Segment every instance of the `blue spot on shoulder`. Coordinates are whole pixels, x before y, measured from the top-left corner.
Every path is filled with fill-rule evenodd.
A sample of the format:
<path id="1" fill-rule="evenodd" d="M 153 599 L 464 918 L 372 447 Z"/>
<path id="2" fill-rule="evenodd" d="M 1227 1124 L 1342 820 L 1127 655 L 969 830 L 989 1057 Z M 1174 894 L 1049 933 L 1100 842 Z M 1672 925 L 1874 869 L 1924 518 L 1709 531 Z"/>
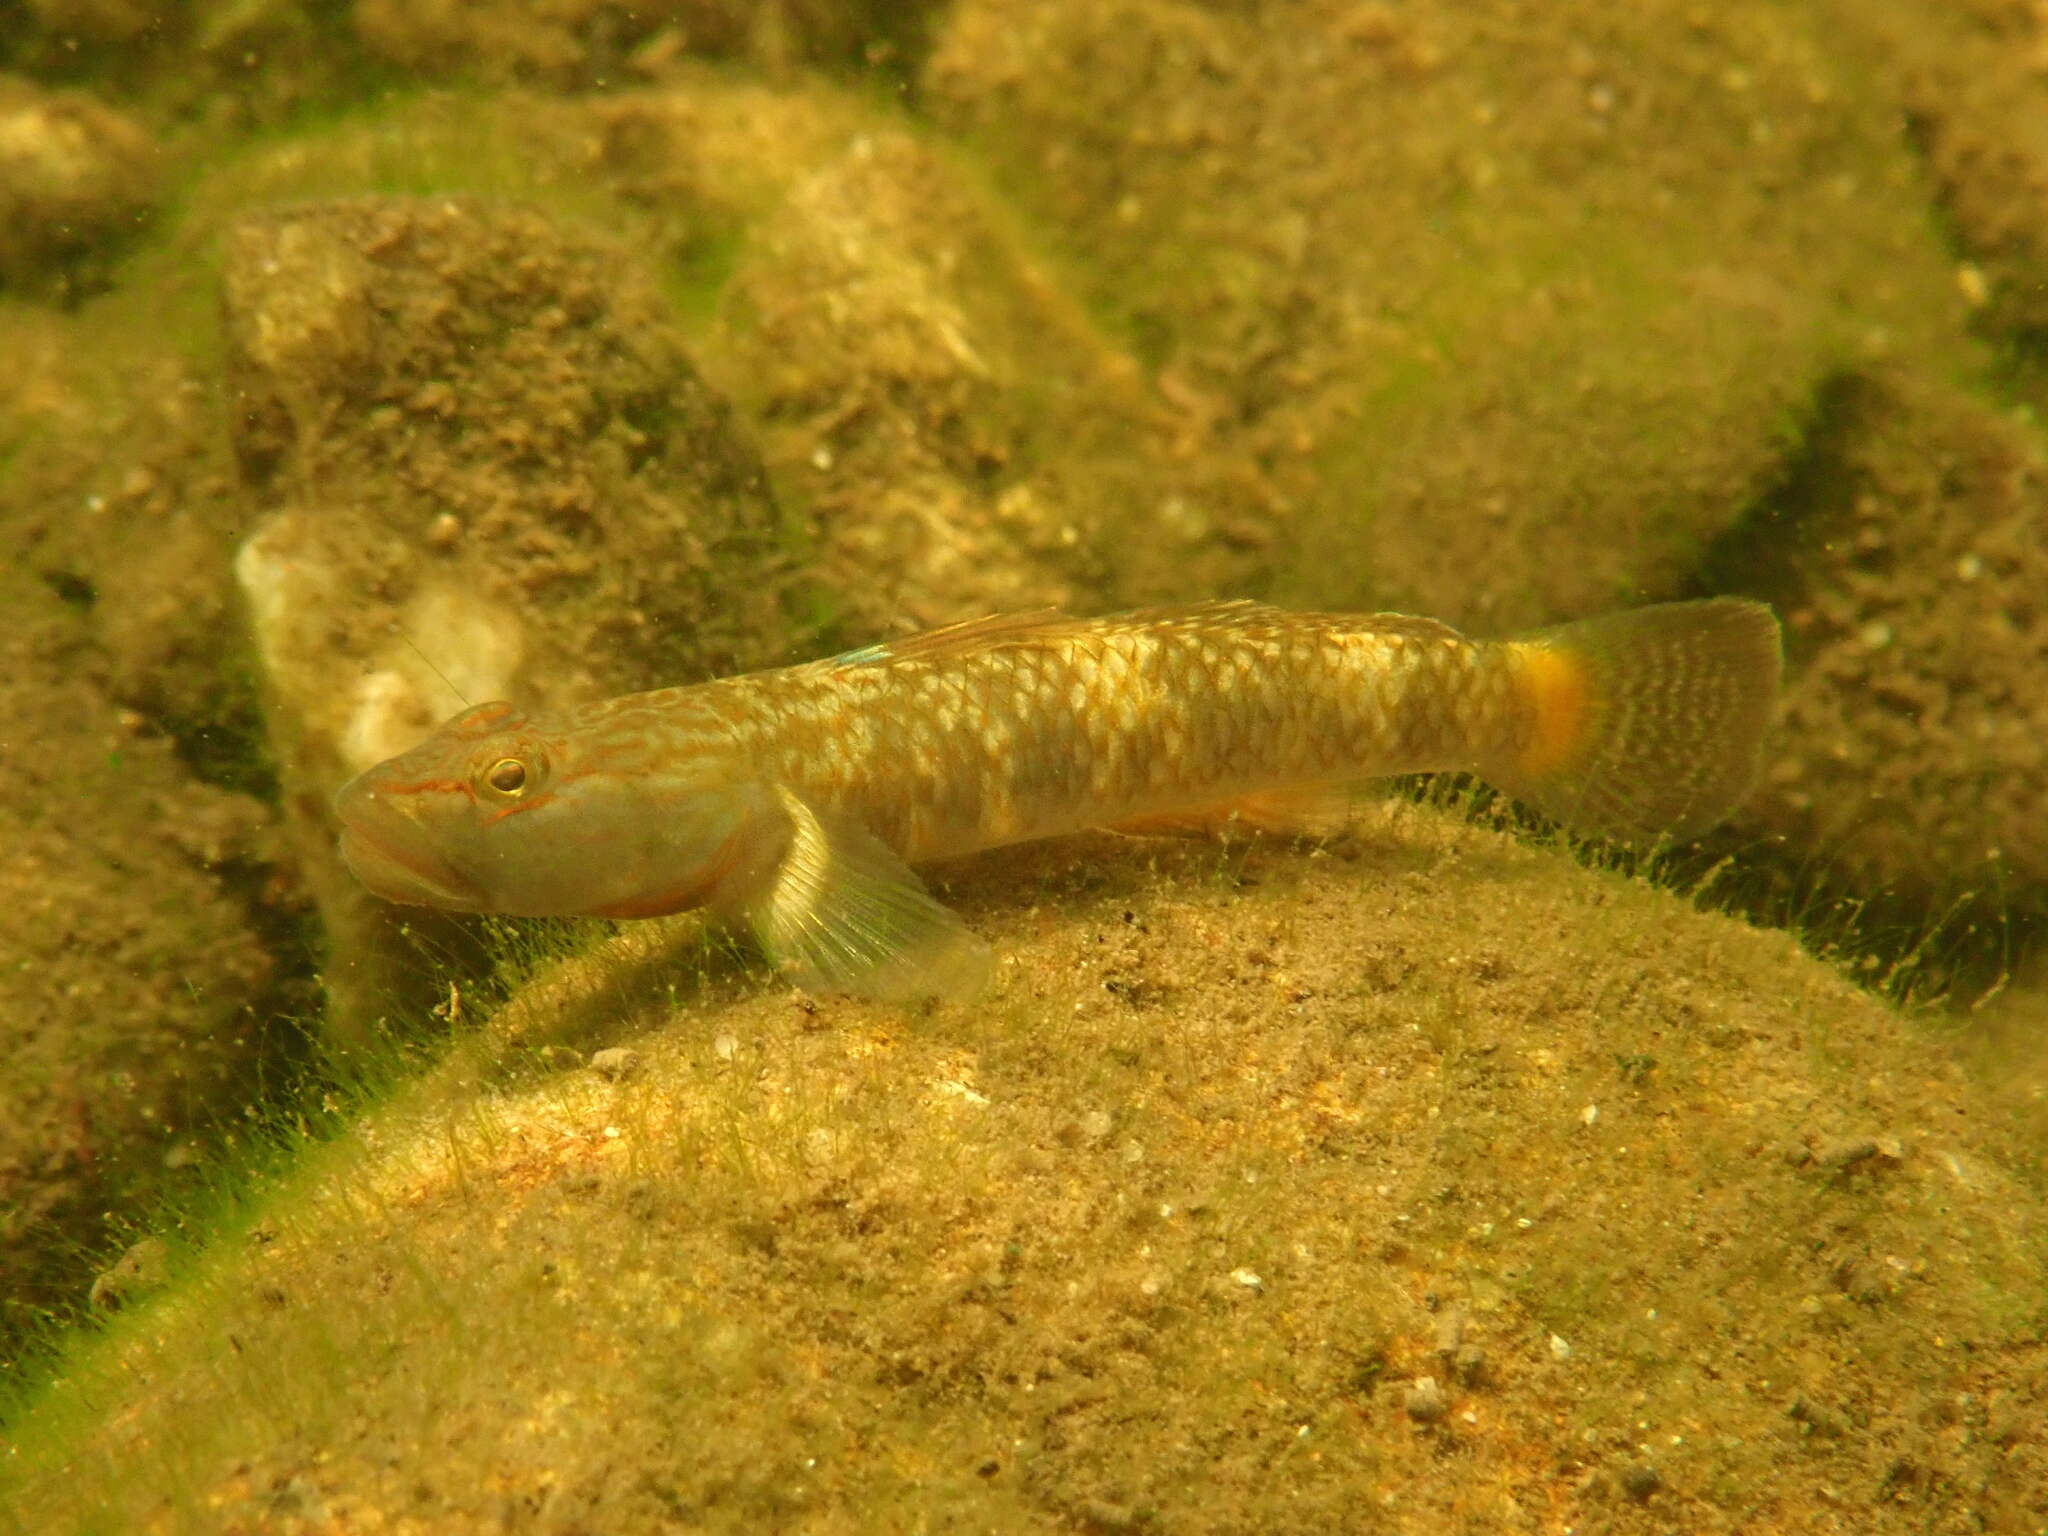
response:
<path id="1" fill-rule="evenodd" d="M 891 648 L 885 643 L 879 643 L 849 651 L 827 659 L 821 664 L 829 668 L 852 667 L 871 664 L 887 659 Z"/>

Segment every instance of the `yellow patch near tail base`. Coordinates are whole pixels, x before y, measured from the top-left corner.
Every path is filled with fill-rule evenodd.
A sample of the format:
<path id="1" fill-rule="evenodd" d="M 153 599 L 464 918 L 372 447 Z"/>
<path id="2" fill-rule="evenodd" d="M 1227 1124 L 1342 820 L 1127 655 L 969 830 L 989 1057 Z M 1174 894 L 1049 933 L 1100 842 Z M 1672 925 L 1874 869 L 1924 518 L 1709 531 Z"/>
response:
<path id="1" fill-rule="evenodd" d="M 1531 737 L 1513 767 L 1518 775 L 1540 778 L 1570 764 L 1584 747 L 1593 703 L 1588 672 L 1581 658 L 1538 642 L 1518 642 L 1511 647 L 1519 663 L 1522 684 L 1531 722 Z"/>
<path id="2" fill-rule="evenodd" d="M 1523 723 L 1478 770 L 1489 782 L 1581 832 L 1624 837 L 1695 836 L 1734 810 L 1755 776 L 1762 739 L 1773 712 L 1781 669 L 1779 627 L 1769 607 L 1737 598 L 1657 605 L 1556 627 L 1506 644 L 1518 681 Z"/>

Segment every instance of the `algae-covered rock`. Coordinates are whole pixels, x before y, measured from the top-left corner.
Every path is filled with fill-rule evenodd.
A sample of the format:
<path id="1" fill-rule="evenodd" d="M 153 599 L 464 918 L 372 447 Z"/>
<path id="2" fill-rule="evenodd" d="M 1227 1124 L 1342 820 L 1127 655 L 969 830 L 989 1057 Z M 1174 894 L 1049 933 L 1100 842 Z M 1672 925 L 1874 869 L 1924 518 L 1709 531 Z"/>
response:
<path id="1" fill-rule="evenodd" d="M 169 740 L 110 696 L 107 668 L 83 615 L 24 572 L 0 578 L 0 765 L 8 784 L 0 810 L 0 1146 L 0 1349 L 10 1356 L 33 1312 L 83 1302 L 85 1278 L 64 1275 L 78 1251 L 102 1241 L 102 1215 L 161 1187 L 166 1160 L 194 1140 L 206 1145 L 261 1059 L 278 1046 L 276 962 L 248 900 L 249 875 L 267 856 L 265 810 L 251 799 L 190 781 Z"/>
<path id="2" fill-rule="evenodd" d="M 1132 334 L 1164 387 L 1209 404 L 1208 436 L 1257 460 L 1286 496 L 1269 560 L 1275 592 L 1314 606 L 1383 603 L 1495 628 L 1611 606 L 1683 585 L 1703 545 L 1773 483 L 1786 443 L 1840 357 L 1910 349 L 1936 368 L 1958 355 L 1963 301 L 1917 199 L 1919 169 L 1897 136 L 1897 112 L 1819 20 L 1785 8 L 1633 7 L 1598 17 L 1517 3 L 1415 7 L 1322 3 L 1291 8 L 1285 25 L 1255 10 L 1153 0 L 968 0 L 948 13 L 924 76 L 934 114 L 990 160 L 1003 188 L 1053 235 L 1088 299 Z"/>
<path id="3" fill-rule="evenodd" d="M 902 134 L 860 139 L 798 183 L 748 246 L 724 298 L 725 373 L 741 383 L 751 413 L 779 425 L 769 451 L 804 478 L 821 561 L 863 627 L 871 630 L 903 615 L 924 625 L 982 613 L 1082 602 L 1100 585 L 1099 529 L 1029 491 L 1017 473 L 1041 390 L 1077 389 L 1098 406 L 1119 394 L 1114 361 L 1019 265 L 929 152 Z M 1055 365 L 1080 378 L 1047 378 Z"/>
<path id="4" fill-rule="evenodd" d="M 1461 1520 L 1511 1529 L 1536 1507 L 1563 1526 L 1621 1531 L 2024 1531 L 2048 1514 L 2041 1289 L 2048 1215 L 1936 1040 L 1774 936 L 1504 839 L 1412 815 L 1315 859 L 1298 850 L 1155 849 L 1109 839 L 972 866 L 947 891 L 1006 956 L 990 1000 L 915 1015 L 765 989 L 712 951 L 637 929 L 540 983 L 515 1032 L 487 1024 L 437 1080 L 366 1123 L 360 1142 L 260 1211 L 262 1245 L 224 1245 L 67 1379 L 104 1409 L 10 1464 L 16 1508 L 50 1532 L 96 1518 L 164 1529 L 281 1528 L 280 1488 L 350 1524 L 639 1532 L 674 1528 L 1291 1529 L 1439 1532 Z M 630 1078 L 548 1068 L 543 1013 L 567 1005 L 579 1047 L 631 1041 L 642 1068 Z"/>
<path id="5" fill-rule="evenodd" d="M 675 682 L 759 661 L 778 637 L 789 556 L 761 475 L 722 400 L 699 378 L 650 288 L 604 250 L 564 235 L 537 213 L 467 201 L 373 200 L 309 206 L 251 218 L 231 233 L 223 279 L 237 451 L 249 496 L 272 506 L 236 559 L 267 684 L 289 820 L 337 945 L 329 974 L 339 1016 L 365 1023 L 412 967 L 376 961 L 378 933 L 402 920 L 370 902 L 337 863 L 328 797 L 346 777 L 409 745 L 462 705 L 511 694 L 545 705 Z"/>
<path id="6" fill-rule="evenodd" d="M 162 23 L 159 13 L 145 0 L 29 0 L 27 10 L 40 25 L 58 36 L 98 43 L 130 43 Z"/>
<path id="7" fill-rule="evenodd" d="M 1058 287 L 1050 269 L 949 158 L 906 134 L 875 129 L 801 176 L 753 231 L 725 289 L 705 359 L 751 416 L 764 422 L 764 452 L 789 501 L 809 513 L 821 571 L 862 633 L 901 623 L 931 624 L 1008 609 L 1060 604 L 1078 611 L 1242 587 L 1273 533 L 1260 470 L 1238 455 L 1188 452 L 1183 426 L 1145 382 L 1141 365 Z"/>
<path id="8" fill-rule="evenodd" d="M 131 117 L 81 91 L 50 91 L 21 78 L 0 75 L 0 289 L 63 285 L 61 268 L 132 232 L 157 199 L 157 154 L 148 134 Z"/>
<path id="9" fill-rule="evenodd" d="M 1893 67 L 1903 74 L 1913 136 L 1926 155 L 1940 209 L 1967 259 L 1956 274 L 1981 330 L 2018 351 L 2038 403 L 2045 370 L 2038 355 L 2048 340 L 2048 18 L 2038 7 L 2001 5 L 1994 0 L 1970 0 L 1891 24 L 1911 36 L 1893 38 Z"/>
<path id="10" fill-rule="evenodd" d="M 1765 784 L 1752 802 L 1754 819 L 1862 889 L 1992 890 L 2028 906 L 2048 883 L 2048 769 L 2039 747 L 2048 737 L 2048 618 L 2037 597 L 2048 585 L 2043 509 L 2048 500 L 2048 452 L 2039 434 L 1974 397 L 1894 377 L 1853 377 L 1841 382 L 1778 509 L 1781 522 L 1746 530 L 1738 558 L 1786 614 L 1793 678 Z"/>
<path id="11" fill-rule="evenodd" d="M 571 88 L 614 83 L 623 75 L 660 73 L 682 55 L 740 56 L 778 70 L 797 62 L 887 63 L 916 41 L 931 0 L 668 0 L 629 4 L 614 0 L 551 0 L 538 6 L 523 0 L 356 0 L 352 13 L 353 28 L 373 54 L 411 71 L 508 79 L 536 79 Z"/>

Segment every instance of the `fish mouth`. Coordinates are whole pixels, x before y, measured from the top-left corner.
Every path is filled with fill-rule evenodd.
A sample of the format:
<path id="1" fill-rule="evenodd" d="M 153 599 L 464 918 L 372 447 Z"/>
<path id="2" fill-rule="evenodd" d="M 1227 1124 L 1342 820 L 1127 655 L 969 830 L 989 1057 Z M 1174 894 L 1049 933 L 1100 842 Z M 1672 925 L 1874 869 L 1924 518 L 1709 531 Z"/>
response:
<path id="1" fill-rule="evenodd" d="M 335 797 L 335 809 L 342 826 L 338 851 L 357 880 L 379 898 L 396 903 L 462 911 L 488 911 L 489 904 L 480 886 L 440 855 L 426 842 L 419 823 L 359 778 L 342 787 Z"/>

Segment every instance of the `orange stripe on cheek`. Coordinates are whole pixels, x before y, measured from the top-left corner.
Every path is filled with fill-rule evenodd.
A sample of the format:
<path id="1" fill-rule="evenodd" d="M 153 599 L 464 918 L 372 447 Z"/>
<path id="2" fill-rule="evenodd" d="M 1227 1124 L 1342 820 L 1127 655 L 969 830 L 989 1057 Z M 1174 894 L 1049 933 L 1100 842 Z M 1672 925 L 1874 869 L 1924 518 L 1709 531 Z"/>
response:
<path id="1" fill-rule="evenodd" d="M 1516 766 L 1523 775 L 1542 776 L 1568 764 L 1581 748 L 1589 721 L 1590 689 L 1584 664 L 1569 653 L 1533 644 L 1516 646 L 1521 666 L 1521 686 L 1531 722 L 1531 734 Z"/>
<path id="2" fill-rule="evenodd" d="M 407 783 L 375 785 L 376 793 L 383 796 L 397 796 L 430 793 L 461 792 L 471 794 L 471 787 L 467 779 L 427 779 Z"/>
<path id="3" fill-rule="evenodd" d="M 554 795 L 547 793 L 511 804 L 485 819 L 481 825 L 488 826 L 494 825 L 505 819 L 520 812 L 533 809 L 550 802 Z"/>

